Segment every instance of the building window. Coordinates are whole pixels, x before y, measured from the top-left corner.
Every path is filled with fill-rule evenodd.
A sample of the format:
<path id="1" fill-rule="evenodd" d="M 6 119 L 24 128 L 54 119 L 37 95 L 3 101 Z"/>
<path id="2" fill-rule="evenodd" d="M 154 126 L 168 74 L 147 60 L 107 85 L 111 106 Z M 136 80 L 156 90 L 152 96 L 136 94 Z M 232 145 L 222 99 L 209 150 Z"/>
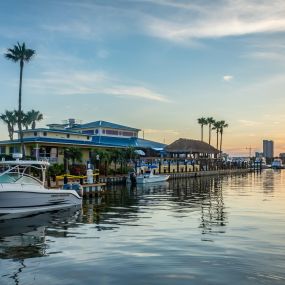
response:
<path id="1" fill-rule="evenodd" d="M 82 133 L 84 134 L 93 135 L 94 134 L 94 130 L 83 130 Z"/>
<path id="2" fill-rule="evenodd" d="M 37 136 L 37 132 L 34 132 L 34 136 Z"/>
<path id="3" fill-rule="evenodd" d="M 46 136 L 47 136 L 47 132 L 43 132 L 43 135 Z"/>
<path id="4" fill-rule="evenodd" d="M 106 130 L 106 134 L 110 135 L 114 135 L 118 136 L 119 134 L 119 132 L 115 130 Z"/>
<path id="5" fill-rule="evenodd" d="M 5 154 L 6 152 L 6 147 L 5 146 L 1 146 L 0 149 L 0 154 Z"/>
<path id="6" fill-rule="evenodd" d="M 97 128 L 95 131 L 96 136 L 97 134 L 98 136 L 99 131 Z"/>
<path id="7" fill-rule="evenodd" d="M 19 147 L 11 146 L 13 147 L 9 147 L 9 153 L 11 154 L 15 153 L 19 153 Z"/>
<path id="8" fill-rule="evenodd" d="M 69 138 L 70 138 L 70 134 L 67 134 L 66 137 Z"/>
<path id="9" fill-rule="evenodd" d="M 124 131 L 122 134 L 124 136 L 131 136 L 129 137 L 133 136 L 133 132 Z"/>
<path id="10" fill-rule="evenodd" d="M 103 134 L 107 133 L 106 132 L 105 128 L 104 130 L 103 128 Z"/>
<path id="11" fill-rule="evenodd" d="M 87 140 L 91 139 L 89 138 L 91 137 L 87 136 Z"/>

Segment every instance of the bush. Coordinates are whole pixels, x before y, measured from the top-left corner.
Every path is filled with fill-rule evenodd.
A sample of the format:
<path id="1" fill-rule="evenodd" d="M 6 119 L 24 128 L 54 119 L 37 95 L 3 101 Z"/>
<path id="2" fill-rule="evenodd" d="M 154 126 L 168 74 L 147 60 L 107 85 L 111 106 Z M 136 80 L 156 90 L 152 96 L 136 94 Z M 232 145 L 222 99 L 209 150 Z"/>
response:
<path id="1" fill-rule="evenodd" d="M 52 177 L 53 177 L 64 174 L 64 165 L 62 164 L 55 164 L 51 165 L 48 169 L 48 175 Z"/>
<path id="2" fill-rule="evenodd" d="M 69 167 L 70 174 L 72 175 L 79 176 L 86 175 L 86 165 L 73 165 Z"/>

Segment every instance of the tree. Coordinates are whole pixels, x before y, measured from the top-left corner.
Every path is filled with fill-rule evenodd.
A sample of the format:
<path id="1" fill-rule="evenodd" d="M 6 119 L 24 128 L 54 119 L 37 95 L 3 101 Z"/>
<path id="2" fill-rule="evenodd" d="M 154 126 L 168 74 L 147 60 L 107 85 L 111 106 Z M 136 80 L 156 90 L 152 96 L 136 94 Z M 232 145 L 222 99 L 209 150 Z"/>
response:
<path id="1" fill-rule="evenodd" d="M 14 111 L 10 111 L 6 110 L 5 113 L 1 114 L 0 116 L 0 120 L 2 120 L 6 125 L 7 123 L 9 137 L 11 141 L 13 140 L 14 130 L 14 128 L 17 122 L 17 118 L 15 113 Z"/>
<path id="2" fill-rule="evenodd" d="M 26 130 L 28 130 L 29 126 L 31 123 L 31 119 L 28 113 L 26 113 L 22 112 L 21 119 L 22 117 L 22 126 L 25 127 Z"/>
<path id="3" fill-rule="evenodd" d="M 22 123 L 22 115 L 21 117 L 22 111 L 22 82 L 24 63 L 28 63 L 32 58 L 35 54 L 35 50 L 26 48 L 25 43 L 22 43 L 22 46 L 18 41 L 17 45 L 16 45 L 12 48 L 7 49 L 7 53 L 5 53 L 5 57 L 10 60 L 14 62 L 19 62 L 20 64 L 20 73 L 19 88 L 18 109 L 18 126 L 20 137 L 21 147 L 23 156 L 25 156 L 25 152 L 23 140 Z"/>
<path id="4" fill-rule="evenodd" d="M 209 127 L 209 144 L 211 144 L 211 138 L 212 126 L 215 122 L 216 121 L 212 118 L 214 117 L 208 117 L 207 119 L 207 123 Z"/>
<path id="5" fill-rule="evenodd" d="M 42 120 L 43 120 L 43 114 L 39 112 L 41 111 L 30 110 L 32 111 L 30 111 L 27 113 L 28 115 L 31 119 L 31 124 L 32 129 L 35 129 L 36 127 L 36 122 L 38 122 Z"/>
<path id="6" fill-rule="evenodd" d="M 219 145 L 219 141 L 218 138 L 219 140 L 219 135 L 221 122 L 219 121 L 215 121 L 213 124 L 212 130 L 216 130 L 216 137 L 217 135 L 216 139 L 217 139 L 216 144 L 216 148 L 217 150 Z"/>
<path id="7" fill-rule="evenodd" d="M 227 128 L 229 125 L 223 120 L 221 121 L 220 122 L 220 129 L 219 127 L 220 135 L 220 152 L 222 155 L 222 141 L 224 128 Z"/>
<path id="8" fill-rule="evenodd" d="M 64 150 L 64 155 L 67 160 L 72 160 L 72 163 L 74 166 L 75 162 L 76 161 L 81 162 L 82 160 L 82 152 L 80 148 L 74 147 L 69 147 Z"/>
<path id="9" fill-rule="evenodd" d="M 201 141 L 203 141 L 203 129 L 204 125 L 205 125 L 209 124 L 207 123 L 207 119 L 203 117 L 196 119 L 198 120 L 198 124 L 202 125 L 201 126 Z"/>

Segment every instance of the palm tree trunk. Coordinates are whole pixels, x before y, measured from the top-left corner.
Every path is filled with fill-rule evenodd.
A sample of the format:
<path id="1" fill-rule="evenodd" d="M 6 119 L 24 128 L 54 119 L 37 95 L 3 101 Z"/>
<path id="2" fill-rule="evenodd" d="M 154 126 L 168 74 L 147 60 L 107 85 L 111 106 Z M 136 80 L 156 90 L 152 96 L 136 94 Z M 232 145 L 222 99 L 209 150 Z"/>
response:
<path id="1" fill-rule="evenodd" d="M 219 132 L 218 131 L 216 132 L 217 136 L 217 143 L 216 147 L 218 150 L 218 144 L 219 146 L 218 139 Z"/>
<path id="2" fill-rule="evenodd" d="M 203 141 L 203 125 L 201 125 L 201 141 Z"/>
<path id="3" fill-rule="evenodd" d="M 209 124 L 209 146 L 211 142 L 211 124 Z"/>
<path id="4" fill-rule="evenodd" d="M 22 123 L 22 87 L 22 81 L 23 71 L 24 63 L 22 59 L 20 62 L 20 75 L 19 90 L 19 94 L 18 111 L 18 127 L 20 139 L 21 147 L 23 158 L 25 157 L 25 152 L 23 140 Z"/>
<path id="5" fill-rule="evenodd" d="M 221 132 L 220 135 L 221 135 L 220 138 L 220 156 L 222 153 L 222 140 L 223 132 Z"/>

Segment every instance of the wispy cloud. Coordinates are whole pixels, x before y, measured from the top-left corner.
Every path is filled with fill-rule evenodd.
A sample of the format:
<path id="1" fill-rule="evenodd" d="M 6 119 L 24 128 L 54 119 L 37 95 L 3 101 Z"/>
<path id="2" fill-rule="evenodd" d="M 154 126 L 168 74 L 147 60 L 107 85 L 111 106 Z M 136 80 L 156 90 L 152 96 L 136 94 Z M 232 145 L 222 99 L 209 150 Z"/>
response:
<path id="1" fill-rule="evenodd" d="M 285 20 L 283 16 L 285 12 L 285 1 L 276 1 L 272 2 L 243 0 L 237 1 L 228 0 L 224 1 L 205 2 L 198 6 L 185 3 L 186 2 L 163 1 L 159 1 L 159 5 L 172 6 L 171 12 L 166 16 L 161 17 L 157 15 L 150 17 L 145 21 L 145 25 L 148 31 L 151 35 L 173 41 L 180 42 L 197 39 L 226 37 L 260 33 L 277 32 L 285 31 Z"/>
<path id="2" fill-rule="evenodd" d="M 243 120 L 238 120 L 238 121 L 242 126 L 247 127 L 253 127 L 259 125 L 261 125 L 261 122 L 248 120 L 245 120 L 241 119 Z"/>
<path id="3" fill-rule="evenodd" d="M 52 72 L 44 72 L 38 79 L 27 80 L 27 87 L 36 92 L 46 92 L 47 90 L 51 93 L 59 95 L 65 95 L 104 94 L 112 96 L 132 99 L 143 99 L 151 101 L 166 102 L 171 102 L 168 98 L 163 95 L 144 86 L 129 84 L 122 84 L 122 81 L 115 77 L 112 77 L 101 71 L 94 72 L 80 71 L 54 71 Z"/>
<path id="4" fill-rule="evenodd" d="M 107 2 L 99 4 L 90 2 L 86 3 L 70 2 L 65 4 L 80 12 L 74 19 L 66 23 L 52 23 L 42 24 L 42 28 L 48 31 L 61 33 L 74 37 L 90 39 L 101 38 L 115 31 L 121 33 L 134 33 L 134 29 L 130 29 L 130 22 L 138 34 L 144 33 L 150 36 L 164 39 L 175 42 L 190 43 L 194 43 L 201 39 L 234 36 L 263 33 L 272 33 L 285 31 L 285 2 L 281 0 L 271 1 L 241 0 L 237 1 L 231 0 L 201 1 L 198 5 L 197 2 L 162 0 L 142 0 L 140 1 L 127 1 L 123 4 L 119 4 L 115 2 Z M 84 12 L 87 17 L 81 17 Z"/>

